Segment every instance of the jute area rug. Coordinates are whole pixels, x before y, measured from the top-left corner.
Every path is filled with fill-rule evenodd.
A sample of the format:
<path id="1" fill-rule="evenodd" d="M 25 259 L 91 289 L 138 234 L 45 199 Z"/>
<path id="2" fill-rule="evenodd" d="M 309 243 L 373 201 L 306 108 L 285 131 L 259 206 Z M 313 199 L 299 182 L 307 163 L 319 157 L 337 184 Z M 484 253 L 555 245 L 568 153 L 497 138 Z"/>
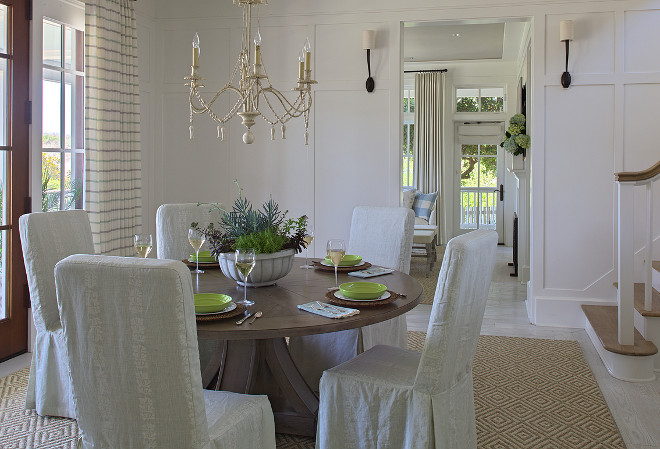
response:
<path id="1" fill-rule="evenodd" d="M 603 397 L 577 342 L 573 341 L 532 339 L 515 337 L 480 336 L 473 368 L 478 449 L 575 448 L 585 449 L 598 448 L 625 448 L 624 444 Z M 75 420 L 60 418 L 41 417 L 24 409 L 24 398 L 27 385 L 28 368 L 0 380 L 0 447 L 7 449 L 22 448 L 61 448 L 74 449 L 78 430 Z M 306 449 L 315 447 L 312 439 L 277 434 L 278 449 Z M 409 348 L 415 350 L 422 350 L 425 336 L 424 332 L 409 332 Z"/>

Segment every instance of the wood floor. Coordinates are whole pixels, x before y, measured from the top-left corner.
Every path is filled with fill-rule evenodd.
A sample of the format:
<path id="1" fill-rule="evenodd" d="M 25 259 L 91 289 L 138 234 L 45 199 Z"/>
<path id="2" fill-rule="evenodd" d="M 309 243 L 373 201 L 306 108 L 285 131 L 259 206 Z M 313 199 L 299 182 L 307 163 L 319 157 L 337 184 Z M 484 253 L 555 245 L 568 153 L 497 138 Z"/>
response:
<path id="1" fill-rule="evenodd" d="M 509 275 L 511 268 L 506 265 L 511 259 L 511 248 L 498 247 L 497 260 L 483 322 L 481 333 L 485 335 L 494 335 L 552 339 L 565 339 L 578 341 L 608 404 L 628 449 L 660 449 L 660 373 L 656 373 L 659 378 L 652 382 L 640 383 L 631 383 L 618 380 L 610 376 L 593 346 L 584 329 L 580 329 L 534 326 L 529 323 L 525 306 L 526 288 Z M 431 305 L 420 305 L 407 314 L 408 331 L 426 331 L 431 309 Z"/>
<path id="2" fill-rule="evenodd" d="M 529 323 L 525 306 L 526 288 L 509 275 L 511 268 L 506 265 L 511 258 L 511 248 L 498 247 L 497 261 L 483 323 L 481 334 L 552 339 L 566 339 L 578 341 L 595 376 L 623 437 L 628 449 L 660 449 L 660 380 L 644 383 L 629 383 L 612 378 L 604 366 L 584 330 L 578 329 L 534 326 Z M 431 309 L 431 305 L 420 305 L 408 314 L 408 329 L 412 331 L 426 331 Z M 0 364 L 0 378 L 30 365 L 30 355 L 26 354 Z M 424 263 L 420 260 L 412 263 Z"/>

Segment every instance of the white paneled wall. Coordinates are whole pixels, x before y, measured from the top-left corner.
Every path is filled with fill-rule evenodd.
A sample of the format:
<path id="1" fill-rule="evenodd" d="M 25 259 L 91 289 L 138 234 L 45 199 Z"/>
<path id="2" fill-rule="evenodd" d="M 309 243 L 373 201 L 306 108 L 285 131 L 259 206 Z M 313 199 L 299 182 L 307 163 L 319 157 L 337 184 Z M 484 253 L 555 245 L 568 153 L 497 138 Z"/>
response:
<path id="1" fill-rule="evenodd" d="M 544 287 L 549 290 L 585 290 L 613 269 L 613 249 L 611 242 L 613 231 L 613 221 L 608 218 L 612 211 L 614 159 L 614 88 L 610 85 L 573 86 L 567 90 L 559 86 L 546 86 L 546 107 L 563 113 L 546 115 L 545 161 L 547 173 L 555 173 L 559 176 L 546 176 L 545 206 L 548 213 L 556 216 L 546 216 L 546 222 L 552 221 L 545 234 Z M 612 289 L 612 279 L 605 279 L 605 289 Z M 595 248 L 600 258 L 593 258 Z"/>
<path id="2" fill-rule="evenodd" d="M 531 172 L 531 279 L 529 287 L 532 320 L 542 324 L 583 326 L 579 303 L 614 300 L 615 261 L 613 172 L 646 168 L 660 158 L 656 106 L 660 100 L 660 58 L 653 56 L 660 45 L 660 1 L 537 2 L 518 0 L 515 7 L 498 1 L 418 0 L 404 4 L 394 0 L 312 2 L 300 0 L 273 0 L 260 11 L 265 65 L 276 88 L 290 89 L 297 74 L 296 59 L 306 36 L 312 41 L 314 77 L 321 82 L 315 88 L 310 147 L 304 147 L 300 121 L 288 125 L 287 140 L 270 141 L 270 127 L 261 120 L 254 127 L 256 142 L 251 146 L 241 143 L 242 126 L 235 120 L 227 127 L 228 141 L 217 142 L 215 126 L 206 116 L 195 118 L 195 141 L 188 141 L 188 94 L 182 79 L 190 70 L 190 41 L 197 30 L 202 42 L 201 71 L 210 92 L 219 89 L 229 77 L 240 42 L 240 10 L 228 1 L 206 0 L 160 0 L 157 7 L 151 0 L 141 0 L 147 19 L 140 34 L 149 36 L 149 66 L 142 71 L 149 106 L 142 109 L 150 126 L 144 127 L 145 162 L 149 159 L 145 196 L 145 223 L 153 223 L 156 207 L 164 202 L 214 200 L 230 203 L 237 194 L 231 181 L 236 177 L 256 204 L 271 196 L 293 215 L 309 214 L 316 228 L 315 255 L 322 255 L 327 237 L 348 237 L 350 214 L 355 204 L 398 205 L 400 133 L 401 22 L 487 19 L 507 17 L 526 18 L 532 20 L 531 123 L 532 148 L 527 162 Z M 560 88 L 559 80 L 564 68 L 564 44 L 559 41 L 559 20 L 574 20 L 575 39 L 571 44 L 569 69 L 574 81 L 569 89 Z M 366 64 L 360 36 L 363 29 L 377 29 L 377 47 L 372 53 L 372 72 L 377 86 L 374 94 L 365 93 Z"/>

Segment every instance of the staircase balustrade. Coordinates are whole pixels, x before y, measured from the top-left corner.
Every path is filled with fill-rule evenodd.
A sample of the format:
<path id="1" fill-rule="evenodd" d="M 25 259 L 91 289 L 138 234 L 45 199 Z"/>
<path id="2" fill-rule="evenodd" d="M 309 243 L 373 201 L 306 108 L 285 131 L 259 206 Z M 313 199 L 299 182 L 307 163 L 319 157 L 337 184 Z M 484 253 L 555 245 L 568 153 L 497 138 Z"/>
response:
<path id="1" fill-rule="evenodd" d="M 653 182 L 660 180 L 660 161 L 653 166 L 645 170 L 637 172 L 620 172 L 615 174 L 615 180 L 617 187 L 618 215 L 618 288 L 617 298 L 618 304 L 618 340 L 621 345 L 634 345 L 634 243 L 634 187 L 644 186 L 646 191 L 646 210 L 647 214 L 644 256 L 645 261 L 644 274 L 645 290 L 644 307 L 647 311 L 652 309 L 652 266 L 653 254 L 652 250 L 653 240 Z"/>

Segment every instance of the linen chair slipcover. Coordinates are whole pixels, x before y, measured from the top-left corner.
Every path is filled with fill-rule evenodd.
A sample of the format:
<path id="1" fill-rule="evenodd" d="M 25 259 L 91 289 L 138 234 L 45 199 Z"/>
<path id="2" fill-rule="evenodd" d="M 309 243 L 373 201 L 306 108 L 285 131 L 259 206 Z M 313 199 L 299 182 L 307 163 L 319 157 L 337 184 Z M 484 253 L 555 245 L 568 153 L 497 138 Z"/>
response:
<path id="1" fill-rule="evenodd" d="M 25 214 L 19 218 L 19 228 L 24 261 L 30 293 L 33 320 L 36 331 L 26 397 L 26 409 L 36 409 L 38 414 L 76 418 L 71 393 L 68 364 L 57 303 L 55 283 L 53 271 L 57 262 L 72 254 L 93 254 L 94 250 L 90 222 L 86 211 L 80 210 Z"/>
<path id="2" fill-rule="evenodd" d="M 187 203 L 162 204 L 157 210 L 156 221 L 157 234 L 156 238 L 157 258 L 179 260 L 188 259 L 194 252 L 188 240 L 188 231 L 192 222 L 197 222 L 200 227 L 206 227 L 211 223 L 220 221 L 220 215 L 213 205 L 209 204 Z M 214 340 L 201 340 L 199 344 L 200 365 L 203 371 L 215 353 L 221 350 L 222 341 Z M 208 241 L 199 249 L 202 250 L 208 249 Z M 205 376 L 209 382 L 213 374 L 205 373 Z"/>
<path id="3" fill-rule="evenodd" d="M 180 261 L 102 256 L 73 255 L 59 262 L 55 268 L 58 301 L 71 373 L 73 397 L 84 449 L 108 448 L 135 449 L 242 449 L 275 448 L 274 420 L 268 397 L 202 390 L 197 353 L 197 337 L 191 276 L 188 268 Z"/>
<path id="4" fill-rule="evenodd" d="M 292 337 L 289 342 L 289 350 L 299 370 L 307 382 L 313 389 L 317 389 L 323 371 L 351 359 L 358 354 L 379 344 L 385 344 L 403 348 L 407 348 L 407 328 L 405 314 L 389 320 L 362 328 L 330 333 L 300 337 Z M 414 212 L 408 208 L 395 208 L 358 206 L 353 211 L 347 254 L 360 255 L 364 260 L 376 265 L 394 269 L 409 274 L 414 228 Z"/>
<path id="5" fill-rule="evenodd" d="M 218 222 L 220 218 L 218 211 L 214 210 L 214 206 L 209 204 L 185 203 L 178 203 L 176 204 L 163 204 L 158 208 L 156 218 L 156 224 L 157 258 L 179 260 L 187 259 L 194 252 L 188 240 L 188 231 L 192 222 L 198 222 L 200 227 L 204 227 L 213 222 Z M 202 249 L 208 249 L 206 241 Z"/>
<path id="6" fill-rule="evenodd" d="M 321 449 L 356 447 L 365 448 L 468 449 L 477 447 L 474 407 L 472 367 L 492 275 L 497 239 L 496 232 L 479 230 L 454 238 L 448 243 L 440 272 L 425 343 L 422 353 L 386 346 L 377 346 L 351 360 L 324 373 L 320 383 L 320 400 L 316 448 Z"/>

